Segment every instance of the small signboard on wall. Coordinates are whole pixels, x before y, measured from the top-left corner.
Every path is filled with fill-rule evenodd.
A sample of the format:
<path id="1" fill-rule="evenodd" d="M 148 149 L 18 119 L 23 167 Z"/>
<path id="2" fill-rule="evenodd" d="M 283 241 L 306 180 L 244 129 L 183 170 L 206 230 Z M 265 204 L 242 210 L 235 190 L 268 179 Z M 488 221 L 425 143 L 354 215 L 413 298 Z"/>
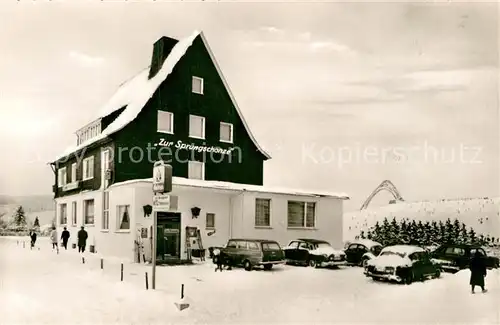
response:
<path id="1" fill-rule="evenodd" d="M 148 228 L 141 228 L 141 238 L 148 238 Z"/>

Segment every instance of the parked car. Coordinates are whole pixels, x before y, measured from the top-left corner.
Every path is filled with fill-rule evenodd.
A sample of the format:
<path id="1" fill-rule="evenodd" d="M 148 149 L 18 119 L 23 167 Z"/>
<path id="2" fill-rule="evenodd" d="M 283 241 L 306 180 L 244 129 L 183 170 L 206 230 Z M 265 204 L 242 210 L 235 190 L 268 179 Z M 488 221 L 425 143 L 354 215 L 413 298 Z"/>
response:
<path id="1" fill-rule="evenodd" d="M 230 239 L 225 247 L 219 248 L 220 254 L 218 258 L 225 258 L 225 263 L 224 264 L 232 266 L 243 266 L 245 270 L 250 271 L 255 267 L 262 267 L 266 270 L 270 270 L 276 264 L 285 264 L 284 253 L 280 246 L 276 241 L 259 239 Z"/>
<path id="2" fill-rule="evenodd" d="M 361 240 L 356 240 L 350 243 L 345 250 L 346 258 L 348 264 L 354 265 L 365 266 L 368 260 L 373 259 L 378 256 L 383 248 L 383 245 L 375 241 L 370 240 L 366 239 L 359 239 Z"/>
<path id="3" fill-rule="evenodd" d="M 312 267 L 334 266 L 345 265 L 346 263 L 345 254 L 343 251 L 334 249 L 327 241 L 312 239 L 297 239 L 289 242 L 288 246 L 284 247 L 285 257 L 287 264 L 291 264 L 308 265 Z"/>
<path id="4" fill-rule="evenodd" d="M 444 271 L 455 273 L 462 269 L 468 268 L 470 260 L 478 250 L 481 252 L 485 258 L 486 266 L 489 268 L 499 268 L 499 258 L 494 256 L 488 256 L 487 252 L 482 247 L 477 245 L 461 244 L 445 244 L 436 249 L 431 255 L 435 263 L 439 263 Z"/>
<path id="5" fill-rule="evenodd" d="M 396 245 L 383 248 L 378 257 L 368 261 L 365 270 L 365 275 L 376 280 L 386 280 L 409 284 L 416 280 L 421 281 L 430 276 L 435 278 L 439 277 L 441 273 L 440 266 L 432 261 L 429 253 L 424 249 L 420 247 L 411 245 Z"/>

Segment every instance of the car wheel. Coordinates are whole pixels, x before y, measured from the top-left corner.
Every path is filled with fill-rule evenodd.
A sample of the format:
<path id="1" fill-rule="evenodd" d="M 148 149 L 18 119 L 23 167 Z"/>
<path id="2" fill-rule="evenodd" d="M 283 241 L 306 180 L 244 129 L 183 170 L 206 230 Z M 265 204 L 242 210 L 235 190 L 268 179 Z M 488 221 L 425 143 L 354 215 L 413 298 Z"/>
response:
<path id="1" fill-rule="evenodd" d="M 251 271 L 253 267 L 252 266 L 251 262 L 247 260 L 244 263 L 244 269 L 247 271 Z"/>
<path id="2" fill-rule="evenodd" d="M 267 271 L 272 269 L 273 265 L 271 264 L 268 264 L 264 265 L 264 270 L 268 270 Z"/>
<path id="3" fill-rule="evenodd" d="M 311 259 L 308 264 L 310 267 L 317 267 L 317 264 L 315 260 Z"/>
<path id="4" fill-rule="evenodd" d="M 440 278 L 441 274 L 441 273 L 440 269 L 436 269 L 436 271 L 434 275 L 434 278 Z"/>
<path id="5" fill-rule="evenodd" d="M 405 280 L 405 284 L 409 285 L 413 282 L 414 278 L 414 274 L 412 270 L 408 273 L 408 274 Z"/>
<path id="6" fill-rule="evenodd" d="M 364 269 L 366 267 L 369 260 L 369 258 L 363 258 L 360 264 L 360 267 L 361 265 Z"/>

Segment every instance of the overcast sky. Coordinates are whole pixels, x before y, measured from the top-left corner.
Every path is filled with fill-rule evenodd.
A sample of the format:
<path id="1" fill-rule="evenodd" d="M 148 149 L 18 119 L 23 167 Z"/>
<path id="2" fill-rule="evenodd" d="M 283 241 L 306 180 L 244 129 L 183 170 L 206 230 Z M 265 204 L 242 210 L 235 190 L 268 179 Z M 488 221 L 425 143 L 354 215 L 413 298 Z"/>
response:
<path id="1" fill-rule="evenodd" d="M 0 29 L 0 148 L 1 152 L 0 193 L 13 195 L 50 194 L 54 181 L 52 171 L 46 163 L 76 140 L 74 131 L 93 119 L 120 84 L 149 64 L 153 42 L 162 35 L 180 38 L 190 35 L 194 29 L 203 30 L 242 110 L 260 144 L 272 155 L 273 159 L 265 163 L 265 183 L 271 185 L 346 192 L 353 198 L 346 209 L 357 208 L 384 178 L 392 180 L 406 200 L 499 195 L 498 34 L 498 11 L 495 3 L 470 4 L 336 3 L 291 4 L 227 3 L 96 2 L 86 3 L 20 1 L 0 5 L 0 20 L 4 28 Z M 431 146 L 439 150 L 436 157 Z M 382 196 L 385 203 L 390 196 Z"/>

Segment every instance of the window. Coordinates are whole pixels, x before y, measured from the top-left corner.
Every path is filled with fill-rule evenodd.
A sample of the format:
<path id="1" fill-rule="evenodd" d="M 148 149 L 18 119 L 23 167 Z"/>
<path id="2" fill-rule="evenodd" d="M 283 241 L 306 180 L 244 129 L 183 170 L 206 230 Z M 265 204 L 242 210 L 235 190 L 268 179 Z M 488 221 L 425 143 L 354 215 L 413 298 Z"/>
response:
<path id="1" fill-rule="evenodd" d="M 206 228 L 209 229 L 214 229 L 215 227 L 215 214 L 213 213 L 206 213 Z"/>
<path id="2" fill-rule="evenodd" d="M 270 208 L 271 200 L 269 199 L 264 199 L 256 198 L 255 203 L 255 226 L 258 227 L 270 227 Z"/>
<path id="3" fill-rule="evenodd" d="M 299 248 L 298 247 L 299 242 L 295 241 L 293 241 L 289 243 L 287 247 L 290 248 L 295 249 Z"/>
<path id="4" fill-rule="evenodd" d="M 238 249 L 247 249 L 247 242 L 245 241 L 237 241 L 236 244 Z"/>
<path id="5" fill-rule="evenodd" d="M 198 116 L 194 115 L 190 115 L 189 126 L 189 137 L 196 138 L 204 139 L 205 137 L 205 118 L 203 117 Z"/>
<path id="6" fill-rule="evenodd" d="M 486 252 L 481 248 L 472 248 L 470 251 L 470 256 L 473 257 L 476 253 L 478 250 L 480 253 L 483 257 L 487 256 Z"/>
<path id="7" fill-rule="evenodd" d="M 58 170 L 58 186 L 61 187 L 65 185 L 66 185 L 67 177 L 66 167 L 63 167 Z"/>
<path id="8" fill-rule="evenodd" d="M 192 92 L 195 93 L 199 94 L 203 94 L 204 79 L 203 81 L 203 79 L 199 77 L 193 76 L 192 79 Z"/>
<path id="9" fill-rule="evenodd" d="M 262 247 L 264 251 L 280 251 L 281 249 L 279 245 L 277 243 L 273 242 L 264 242 L 266 243 L 262 243 Z"/>
<path id="10" fill-rule="evenodd" d="M 315 228 L 315 202 L 306 202 L 288 201 L 288 227 L 293 228 Z"/>
<path id="11" fill-rule="evenodd" d="M 109 192 L 104 192 L 103 195 L 103 210 L 102 229 L 105 230 L 109 230 Z"/>
<path id="12" fill-rule="evenodd" d="M 301 242 L 299 245 L 299 249 L 307 250 L 309 249 L 309 245 L 307 243 Z"/>
<path id="13" fill-rule="evenodd" d="M 248 242 L 248 249 L 253 250 L 259 250 L 259 247 L 257 243 L 255 242 Z"/>
<path id="14" fill-rule="evenodd" d="M 94 158 L 92 155 L 91 157 L 85 158 L 83 161 L 83 180 L 85 180 L 92 179 L 94 176 Z"/>
<path id="15" fill-rule="evenodd" d="M 75 226 L 77 225 L 77 202 L 75 201 L 73 202 L 72 203 L 72 225 Z"/>
<path id="16" fill-rule="evenodd" d="M 158 123 L 157 128 L 158 132 L 167 133 L 173 134 L 173 117 L 174 117 L 173 113 L 159 110 L 158 113 Z"/>
<path id="17" fill-rule="evenodd" d="M 457 247 L 448 247 L 445 252 L 445 254 L 454 255 L 465 255 L 465 250 L 461 248 Z"/>
<path id="18" fill-rule="evenodd" d="M 233 141 L 233 125 L 229 123 L 220 122 L 220 141 L 223 142 L 232 143 Z"/>
<path id="19" fill-rule="evenodd" d="M 67 204 L 60 204 L 60 224 L 62 225 L 66 225 L 67 223 Z"/>
<path id="20" fill-rule="evenodd" d="M 94 223 L 94 200 L 92 199 L 88 200 L 85 200 L 84 203 L 84 223 L 87 225 L 93 225 Z"/>
<path id="21" fill-rule="evenodd" d="M 117 218 L 118 222 L 118 229 L 121 230 L 129 230 L 130 228 L 129 206 L 130 205 L 121 205 L 117 207 L 118 214 Z"/>
<path id="22" fill-rule="evenodd" d="M 71 182 L 76 182 L 77 180 L 77 164 L 75 163 L 74 162 L 71 166 Z"/>
<path id="23" fill-rule="evenodd" d="M 228 248 L 236 248 L 237 246 L 237 245 L 236 241 L 229 241 L 227 245 Z"/>
<path id="24" fill-rule="evenodd" d="M 189 161 L 188 164 L 188 178 L 192 179 L 196 179 L 203 180 L 205 175 L 204 174 L 204 167 L 205 167 L 203 162 L 193 161 Z"/>

